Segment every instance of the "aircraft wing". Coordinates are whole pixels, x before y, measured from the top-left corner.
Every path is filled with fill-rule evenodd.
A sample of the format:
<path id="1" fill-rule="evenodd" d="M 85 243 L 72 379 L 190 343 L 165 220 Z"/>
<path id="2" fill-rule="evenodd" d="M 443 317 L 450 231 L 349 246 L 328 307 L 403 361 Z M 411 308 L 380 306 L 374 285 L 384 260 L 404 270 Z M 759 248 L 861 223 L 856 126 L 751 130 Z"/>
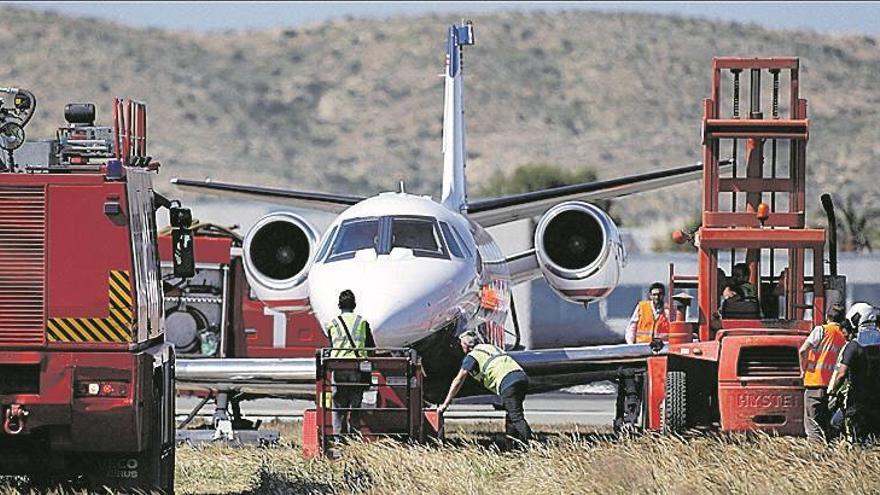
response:
<path id="1" fill-rule="evenodd" d="M 506 262 L 510 272 L 510 280 L 512 285 L 520 284 L 540 277 L 541 273 L 536 256 L 536 250 L 533 248 L 526 251 L 507 257 Z"/>
<path id="2" fill-rule="evenodd" d="M 177 359 L 175 376 L 178 391 L 221 391 L 262 396 L 315 399 L 315 358 L 223 358 L 219 359 Z M 530 394 L 603 380 L 611 380 L 645 370 L 648 357 L 668 354 L 668 346 L 652 349 L 650 344 L 623 344 L 550 349 L 511 351 L 510 356 L 528 373 Z M 452 375 L 426 380 L 426 392 L 431 390 L 434 401 L 440 401 L 448 389 Z M 462 396 L 483 394 L 486 390 L 479 387 L 463 391 Z"/>
<path id="3" fill-rule="evenodd" d="M 546 391 L 603 380 L 611 380 L 626 375 L 645 370 L 647 366 L 647 357 L 668 354 L 668 346 L 652 349 L 650 344 L 620 344 L 567 348 L 514 351 L 509 352 L 510 356 L 522 367 L 529 377 L 531 394 Z"/>
<path id="4" fill-rule="evenodd" d="M 702 178 L 703 168 L 702 162 L 692 165 L 612 179 L 571 185 L 497 198 L 481 199 L 467 202 L 468 217 L 485 227 L 496 225 L 520 219 L 533 217 L 541 214 L 554 205 L 569 200 L 580 200 L 591 201 L 617 198 L 635 193 L 652 190 Z M 732 158 L 720 162 L 724 171 L 733 164 Z"/>
<path id="5" fill-rule="evenodd" d="M 191 359 L 182 358 L 176 360 L 175 385 L 178 391 L 217 391 L 248 394 L 271 397 L 293 397 L 305 399 L 313 399 L 315 395 L 315 379 L 316 375 L 315 358 L 225 358 Z"/>
<path id="6" fill-rule="evenodd" d="M 318 210 L 338 213 L 367 198 L 362 196 L 358 196 L 293 190 L 287 189 L 236 184 L 207 180 L 198 180 L 174 178 L 170 182 L 178 188 L 223 196 L 245 196 L 255 200 L 270 201 L 276 203 L 288 203 L 299 206 L 304 206 Z"/>

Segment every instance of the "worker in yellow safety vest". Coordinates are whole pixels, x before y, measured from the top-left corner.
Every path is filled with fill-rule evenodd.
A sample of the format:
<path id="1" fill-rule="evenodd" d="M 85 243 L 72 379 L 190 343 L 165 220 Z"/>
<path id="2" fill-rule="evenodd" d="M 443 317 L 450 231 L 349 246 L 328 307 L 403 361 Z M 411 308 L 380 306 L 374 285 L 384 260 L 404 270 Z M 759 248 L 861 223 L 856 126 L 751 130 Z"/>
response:
<path id="1" fill-rule="evenodd" d="M 674 317 L 670 310 L 664 307 L 665 287 L 661 282 L 655 282 L 648 287 L 649 299 L 640 301 L 636 306 L 625 333 L 626 344 L 636 344 L 649 343 L 656 338 L 668 341 L 669 323 Z M 615 419 L 613 425 L 615 431 L 620 431 L 627 428 L 633 428 L 638 421 L 640 415 L 644 374 L 635 374 L 622 377 L 618 380 L 618 389 Z"/>
<path id="2" fill-rule="evenodd" d="M 332 348 L 330 358 L 343 358 L 348 359 L 366 357 L 366 352 L 360 349 L 376 347 L 368 321 L 354 312 L 356 305 L 355 295 L 349 289 L 340 292 L 338 306 L 342 313 L 326 325 L 325 329 Z M 333 406 L 332 421 L 334 434 L 338 435 L 356 432 L 357 411 L 349 411 L 361 407 L 364 389 L 368 384 L 359 370 L 338 370 L 333 372 L 332 400 Z"/>
<path id="3" fill-rule="evenodd" d="M 471 330 L 462 334 L 459 339 L 462 350 L 465 354 L 459 372 L 453 380 L 445 400 L 438 408 L 440 415 L 445 411 L 470 375 L 487 389 L 501 397 L 503 406 L 506 411 L 505 430 L 507 435 L 525 443 L 532 437 L 532 431 L 524 416 L 523 403 L 529 384 L 528 376 L 516 361 L 501 349 L 493 345 L 481 343 L 476 333 Z"/>
<path id="4" fill-rule="evenodd" d="M 847 341 L 842 325 L 845 308 L 838 304 L 833 304 L 826 310 L 826 323 L 815 327 L 800 348 L 799 353 L 804 389 L 804 428 L 808 439 L 821 441 L 827 438 L 831 416 L 828 405 L 828 396 L 826 390 L 830 381 L 840 353 Z"/>

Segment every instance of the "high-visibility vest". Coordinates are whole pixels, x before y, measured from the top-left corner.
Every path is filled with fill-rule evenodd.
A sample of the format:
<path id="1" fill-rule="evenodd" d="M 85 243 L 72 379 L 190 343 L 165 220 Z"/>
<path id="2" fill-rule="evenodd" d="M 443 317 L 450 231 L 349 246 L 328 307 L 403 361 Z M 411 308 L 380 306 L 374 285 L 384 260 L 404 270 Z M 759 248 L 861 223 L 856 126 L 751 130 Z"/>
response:
<path id="1" fill-rule="evenodd" d="M 327 332 L 331 345 L 334 349 L 331 353 L 331 357 L 338 358 L 347 358 L 366 357 L 364 352 L 359 353 L 354 350 L 359 349 L 364 349 L 366 346 L 367 334 L 367 322 L 361 316 L 349 312 L 345 312 L 333 319 L 327 326 Z"/>
<path id="2" fill-rule="evenodd" d="M 822 326 L 823 330 L 823 336 L 818 346 L 809 349 L 804 377 L 804 387 L 827 387 L 832 375 L 840 353 L 846 343 L 846 338 L 840 326 L 835 323 L 829 323 Z"/>
<path id="3" fill-rule="evenodd" d="M 523 371 L 519 364 L 506 353 L 496 346 L 489 344 L 479 344 L 467 354 L 476 360 L 478 364 L 478 369 L 470 373 L 473 378 L 480 382 L 488 389 L 498 394 L 500 393 L 500 385 L 506 376 L 513 372 L 519 371 Z"/>
<path id="4" fill-rule="evenodd" d="M 654 318 L 653 305 L 652 301 L 639 301 L 639 316 L 636 329 L 636 343 L 650 343 L 654 337 L 663 338 L 669 334 L 669 321 L 663 309 L 657 319 Z"/>

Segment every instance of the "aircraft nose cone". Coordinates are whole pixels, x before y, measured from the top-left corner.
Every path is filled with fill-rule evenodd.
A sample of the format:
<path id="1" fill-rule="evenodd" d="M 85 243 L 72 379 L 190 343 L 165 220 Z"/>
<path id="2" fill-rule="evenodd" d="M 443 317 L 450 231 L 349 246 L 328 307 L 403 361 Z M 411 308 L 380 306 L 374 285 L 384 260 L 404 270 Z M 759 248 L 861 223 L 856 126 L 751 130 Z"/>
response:
<path id="1" fill-rule="evenodd" d="M 366 319 L 370 324 L 377 346 L 388 347 L 405 346 L 428 336 L 430 332 L 454 317 L 459 312 L 457 295 L 461 293 L 462 284 L 461 269 L 455 263 L 440 260 L 428 262 L 420 259 L 417 264 L 397 261 L 349 262 L 347 267 L 338 270 L 330 264 L 322 267 L 326 270 L 315 271 L 310 278 L 312 305 L 322 322 L 330 321 L 338 313 L 337 303 L 339 292 L 348 289 L 354 292 L 357 304 L 355 311 Z"/>

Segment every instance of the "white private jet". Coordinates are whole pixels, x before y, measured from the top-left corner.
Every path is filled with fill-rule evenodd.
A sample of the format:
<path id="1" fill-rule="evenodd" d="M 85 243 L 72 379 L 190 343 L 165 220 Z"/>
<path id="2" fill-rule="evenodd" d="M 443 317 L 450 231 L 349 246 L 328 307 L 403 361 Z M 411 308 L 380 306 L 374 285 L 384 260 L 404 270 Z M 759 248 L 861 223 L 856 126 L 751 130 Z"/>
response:
<path id="1" fill-rule="evenodd" d="M 468 329 L 479 329 L 486 340 L 504 346 L 503 326 L 509 309 L 510 286 L 543 275 L 558 295 L 573 302 L 591 302 L 606 297 L 616 286 L 626 256 L 616 225 L 602 209 L 584 201 L 612 198 L 701 178 L 703 165 L 698 164 L 610 180 L 574 185 L 492 199 L 468 201 L 467 190 L 461 49 L 474 43 L 472 24 L 449 26 L 445 76 L 442 200 L 403 192 L 384 192 L 370 198 L 172 178 L 176 186 L 204 191 L 245 194 L 262 200 L 287 201 L 340 214 L 321 237 L 307 221 L 292 212 L 274 212 L 260 219 L 246 234 L 242 250 L 247 278 L 258 297 L 277 311 L 313 310 L 319 321 L 326 324 L 338 314 L 337 302 L 340 292 L 350 288 L 357 298 L 357 312 L 369 321 L 378 347 L 413 347 L 420 353 L 425 371 L 427 398 L 440 399 L 463 358 L 455 336 Z M 512 352 L 529 374 L 534 390 L 545 390 L 610 377 L 624 364 L 640 360 L 654 352 L 645 344 Z M 211 384 L 215 388 L 255 392 L 288 390 L 276 382 L 302 379 L 306 383 L 314 383 L 314 362 L 310 359 L 228 359 L 220 360 L 178 361 L 178 384 Z M 485 227 L 542 215 L 535 231 L 534 248 L 506 259 Z"/>

